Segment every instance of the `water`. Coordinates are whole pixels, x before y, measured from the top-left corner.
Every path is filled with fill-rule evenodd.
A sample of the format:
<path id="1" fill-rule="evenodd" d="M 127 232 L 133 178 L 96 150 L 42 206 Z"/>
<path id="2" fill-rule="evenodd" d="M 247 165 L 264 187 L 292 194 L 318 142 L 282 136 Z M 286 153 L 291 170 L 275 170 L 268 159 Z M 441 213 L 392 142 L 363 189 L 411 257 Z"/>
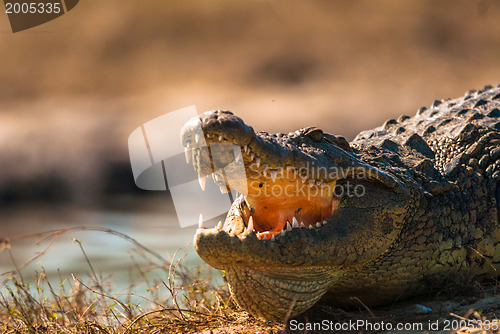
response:
<path id="1" fill-rule="evenodd" d="M 92 271 L 107 277 L 113 284 L 117 292 L 127 290 L 134 283 L 140 293 L 148 286 L 137 284 L 137 278 L 143 276 L 140 271 L 147 271 L 147 280 L 159 279 L 167 280 L 165 270 L 151 270 L 154 266 L 163 264 L 156 256 L 157 255 L 169 261 L 177 251 L 176 259 L 186 256 L 181 262 L 188 267 L 204 265 L 193 248 L 192 241 L 197 226 L 180 228 L 176 219 L 171 213 L 160 213 L 63 210 L 46 210 L 34 209 L 0 214 L 0 238 L 9 237 L 12 248 L 0 252 L 0 277 L 0 288 L 8 281 L 6 273 L 20 267 L 23 280 L 33 281 L 36 273 L 44 269 L 49 280 L 56 283 L 66 279 L 71 280 L 73 275 L 85 279 L 93 276 Z M 145 247 L 138 246 L 135 241 Z"/>

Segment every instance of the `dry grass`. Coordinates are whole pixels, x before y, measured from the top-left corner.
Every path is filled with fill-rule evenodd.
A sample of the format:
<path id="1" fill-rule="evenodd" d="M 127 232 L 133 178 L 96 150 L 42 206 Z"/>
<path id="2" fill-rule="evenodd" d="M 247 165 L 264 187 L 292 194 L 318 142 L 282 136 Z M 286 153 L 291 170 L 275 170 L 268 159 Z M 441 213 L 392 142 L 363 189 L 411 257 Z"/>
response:
<path id="1" fill-rule="evenodd" d="M 36 234 L 48 244 L 47 248 L 25 263 L 18 265 L 16 270 L 0 275 L 3 280 L 0 290 L 0 333 L 248 333 L 318 333 L 322 331 L 291 331 L 289 322 L 279 323 L 257 319 L 238 309 L 232 300 L 224 283 L 217 286 L 207 265 L 195 266 L 186 266 L 180 250 L 168 260 L 128 236 L 114 230 L 82 227 Z M 488 320 L 497 322 L 497 314 L 500 310 L 500 300 L 496 293 L 496 283 L 484 285 L 472 281 L 448 286 L 439 296 L 428 299 L 422 297 L 383 308 L 371 309 L 361 302 L 358 310 L 348 311 L 320 304 L 294 320 L 304 323 L 319 323 L 326 319 L 334 323 L 354 322 L 362 320 L 374 323 L 387 322 L 419 323 L 426 324 L 430 321 L 441 321 L 445 318 L 468 321 L 476 326 Z M 88 266 L 89 275 L 84 279 L 75 275 L 68 281 L 60 272 L 58 280 L 51 279 L 43 268 L 34 273 L 34 280 L 24 277 L 26 265 L 42 256 L 62 235 L 79 230 L 91 229 L 122 238 L 134 245 L 131 261 L 136 267 L 138 274 L 132 281 L 127 293 L 118 293 L 111 276 L 106 276 L 98 271 L 87 256 L 83 242 L 75 239 Z M 485 331 L 478 328 L 462 328 L 455 333 L 499 333 L 500 331 Z M 422 313 L 415 309 L 420 303 L 433 309 L 432 313 Z M 3 238 L 0 242 L 0 251 L 9 251 L 9 240 Z M 148 288 L 141 290 L 136 288 L 140 282 L 146 282 Z M 136 291 L 145 291 L 144 295 L 139 295 Z M 376 332 L 367 330 L 363 333 Z"/>
<path id="2" fill-rule="evenodd" d="M 113 230 L 89 228 L 75 228 L 48 232 L 40 235 L 48 244 L 46 249 L 26 262 L 18 266 L 16 270 L 0 275 L 4 279 L 0 293 L 0 333 L 185 333 L 209 331 L 219 327 L 218 333 L 231 332 L 278 332 L 284 325 L 254 319 L 238 309 L 232 301 L 225 286 L 214 286 L 211 272 L 207 266 L 188 267 L 183 264 L 184 257 L 177 253 L 168 260 L 129 237 Z M 85 280 L 72 274 L 72 281 L 67 281 L 60 272 L 58 282 L 51 281 L 43 268 L 34 273 L 34 280 L 25 278 L 22 269 L 29 263 L 45 255 L 46 251 L 64 234 L 72 231 L 90 229 L 95 230 L 121 237 L 135 245 L 133 261 L 139 275 L 133 282 L 140 280 L 148 284 L 144 295 L 137 295 L 136 283 L 131 283 L 128 293 L 123 294 L 117 293 L 111 277 L 103 275 L 96 270 L 87 256 L 82 241 L 74 240 L 80 247 L 90 272 L 89 277 Z M 2 251 L 10 251 L 8 240 L 2 239 Z M 158 272 L 165 280 L 154 280 L 152 272 Z"/>

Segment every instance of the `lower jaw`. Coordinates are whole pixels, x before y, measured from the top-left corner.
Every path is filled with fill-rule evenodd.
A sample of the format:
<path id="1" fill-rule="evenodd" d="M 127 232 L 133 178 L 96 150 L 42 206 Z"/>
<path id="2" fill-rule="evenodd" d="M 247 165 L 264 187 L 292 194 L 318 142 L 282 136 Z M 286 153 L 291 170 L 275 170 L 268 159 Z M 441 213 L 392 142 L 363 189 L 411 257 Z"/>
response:
<path id="1" fill-rule="evenodd" d="M 325 294 L 332 281 L 334 275 L 331 270 L 321 268 L 307 269 L 294 269 L 256 270 L 249 268 L 231 267 L 225 269 L 230 291 L 237 304 L 246 311 L 256 317 L 281 321 L 287 318 L 293 317 L 308 310 Z"/>

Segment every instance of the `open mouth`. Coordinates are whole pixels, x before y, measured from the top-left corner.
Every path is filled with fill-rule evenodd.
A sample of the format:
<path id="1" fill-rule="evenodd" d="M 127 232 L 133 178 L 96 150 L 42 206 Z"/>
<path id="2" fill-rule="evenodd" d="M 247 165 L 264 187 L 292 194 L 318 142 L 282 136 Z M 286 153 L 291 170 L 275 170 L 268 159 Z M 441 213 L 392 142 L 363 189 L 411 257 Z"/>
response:
<path id="1" fill-rule="evenodd" d="M 235 217 L 241 223 L 239 227 L 234 226 L 235 222 L 227 219 L 223 229 L 233 235 L 237 235 L 242 238 L 254 231 L 260 240 L 272 240 L 296 228 L 307 229 L 317 229 L 327 224 L 327 218 L 333 214 L 338 207 L 341 197 L 335 194 L 337 181 L 328 179 L 327 171 L 312 166 L 297 168 L 289 165 L 281 166 L 275 163 L 271 163 L 253 151 L 250 145 L 239 146 L 225 138 L 220 134 L 204 131 L 205 143 L 209 146 L 215 144 L 232 144 L 236 149 L 236 161 L 244 165 L 245 171 L 242 182 L 242 175 L 231 175 L 226 172 L 213 169 L 213 157 L 208 150 L 193 147 L 191 139 L 186 144 L 186 160 L 192 162 L 195 169 L 198 173 L 200 186 L 204 191 L 206 182 L 206 174 L 211 173 L 214 181 L 220 188 L 221 192 L 226 193 L 230 191 L 228 184 L 233 184 L 233 189 L 241 193 L 240 198 L 233 203 L 233 221 Z M 211 167 L 208 171 L 203 166 L 203 162 Z M 222 230 L 222 223 L 217 227 Z"/>
<path id="2" fill-rule="evenodd" d="M 273 239 L 278 235 L 283 235 L 294 228 L 306 228 L 311 229 L 318 228 L 327 223 L 326 219 L 336 210 L 340 200 L 334 193 L 336 181 L 325 182 L 321 180 L 317 180 L 300 174 L 298 170 L 291 167 L 282 167 L 270 168 L 263 169 L 261 175 L 254 175 L 251 171 L 248 177 L 248 192 L 242 196 L 239 209 L 241 216 L 246 228 L 241 234 L 246 235 L 254 230 L 260 240 Z M 254 163 L 254 171 L 258 164 Z"/>
<path id="3" fill-rule="evenodd" d="M 359 159 L 345 139 L 324 133 L 318 128 L 308 127 L 288 134 L 256 132 L 240 118 L 227 111 L 214 111 L 206 113 L 186 123 L 181 132 L 181 141 L 186 151 L 186 160 L 191 161 L 198 176 L 201 188 L 205 189 L 207 176 L 211 175 L 223 194 L 233 190 L 240 193 L 233 202 L 224 222 L 219 222 L 215 228 L 205 229 L 201 218 L 199 228 L 194 238 L 195 249 L 203 260 L 218 269 L 243 265 L 256 268 L 283 267 L 293 270 L 292 264 L 305 263 L 312 266 L 333 265 L 349 265 L 368 260 L 386 250 L 399 233 L 407 211 L 409 191 L 403 183 L 392 175 Z M 306 256 L 295 258 L 289 248 L 301 248 Z"/>

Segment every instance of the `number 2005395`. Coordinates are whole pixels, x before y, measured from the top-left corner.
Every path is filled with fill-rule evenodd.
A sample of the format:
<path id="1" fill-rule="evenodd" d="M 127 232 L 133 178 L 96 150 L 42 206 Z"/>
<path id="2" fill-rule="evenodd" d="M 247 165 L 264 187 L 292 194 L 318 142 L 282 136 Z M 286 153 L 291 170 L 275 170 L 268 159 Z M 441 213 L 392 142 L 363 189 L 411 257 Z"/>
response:
<path id="1" fill-rule="evenodd" d="M 36 3 L 13 3 L 7 2 L 5 5 L 7 14 L 58 14 L 62 12 L 61 3 L 42 2 Z"/>

